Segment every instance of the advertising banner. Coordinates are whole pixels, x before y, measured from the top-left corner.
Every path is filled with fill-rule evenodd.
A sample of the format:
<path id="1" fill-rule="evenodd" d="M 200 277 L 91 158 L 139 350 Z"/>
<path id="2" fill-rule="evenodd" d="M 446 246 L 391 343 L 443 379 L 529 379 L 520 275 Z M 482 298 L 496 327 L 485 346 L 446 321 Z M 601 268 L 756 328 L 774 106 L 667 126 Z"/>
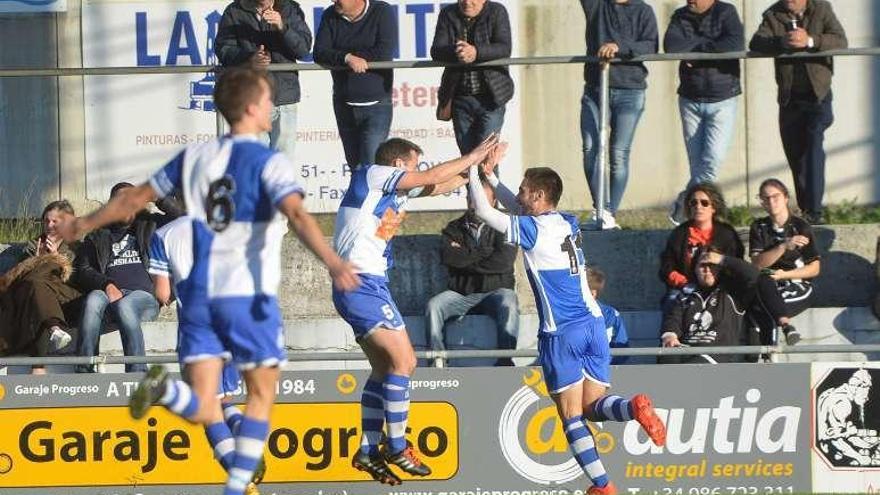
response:
<path id="1" fill-rule="evenodd" d="M 112 186 L 119 181 L 142 182 L 184 146 L 213 139 L 217 129 L 212 97 L 214 74 L 159 75 L 91 76 L 85 78 L 87 189 L 88 198 L 105 201 Z M 226 1 L 185 0 L 179 1 L 152 0 L 119 2 L 103 0 L 83 0 L 83 55 L 85 67 L 154 66 L 217 64 L 213 43 Z M 314 212 L 336 212 L 350 179 L 336 125 L 332 104 L 332 84 L 329 71 L 300 72 L 302 101 L 298 104 L 296 146 L 291 160 L 307 192 L 309 209 Z M 459 156 L 451 124 L 434 118 L 442 69 L 395 69 L 392 99 L 394 110 L 391 135 L 415 141 L 425 152 L 421 169 Z M 437 17 L 444 2 L 421 0 L 390 0 L 396 9 L 400 35 L 398 60 L 428 60 Z M 500 169 L 502 181 L 517 188 L 521 169 L 519 85 L 516 94 L 506 109 L 503 137 L 511 142 L 508 158 Z M 464 187 L 444 196 L 420 199 L 411 203 L 413 210 L 465 209 L 465 192 Z M 299 1 L 313 36 L 323 12 L 331 3 L 325 0 Z M 518 23 L 519 1 L 504 0 L 513 27 Z M 519 83 L 518 67 L 511 68 L 515 83 Z"/>
<path id="2" fill-rule="evenodd" d="M 811 438 L 814 492 L 859 493 L 880 493 L 880 415 L 880 363 L 813 363 L 811 395 L 812 407 Z"/>
<path id="3" fill-rule="evenodd" d="M 65 12 L 67 9 L 67 0 L 0 0 L 0 13 L 21 13 L 25 12 L 29 13 L 42 12 Z"/>
<path id="4" fill-rule="evenodd" d="M 412 381 L 412 404 L 407 439 L 434 473 L 420 480 L 405 476 L 403 486 L 383 486 L 350 467 L 351 457 L 360 444 L 359 399 L 366 372 L 328 371 L 283 373 L 265 452 L 268 469 L 262 493 L 323 495 L 334 494 L 536 495 L 583 494 L 590 484 L 573 458 L 538 369 L 531 368 L 419 370 Z M 652 395 L 669 433 L 666 447 L 655 447 L 635 422 L 590 424 L 605 468 L 622 493 L 662 495 L 730 495 L 806 493 L 811 492 L 809 363 L 763 367 L 751 365 L 695 366 L 622 366 L 614 369 L 614 393 L 628 396 L 641 391 Z M 136 384 L 129 375 L 61 375 L 40 377 L 16 376 L 0 377 L 0 494 L 214 494 L 225 478 L 201 430 L 155 406 L 141 422 L 130 419 L 124 404 Z"/>

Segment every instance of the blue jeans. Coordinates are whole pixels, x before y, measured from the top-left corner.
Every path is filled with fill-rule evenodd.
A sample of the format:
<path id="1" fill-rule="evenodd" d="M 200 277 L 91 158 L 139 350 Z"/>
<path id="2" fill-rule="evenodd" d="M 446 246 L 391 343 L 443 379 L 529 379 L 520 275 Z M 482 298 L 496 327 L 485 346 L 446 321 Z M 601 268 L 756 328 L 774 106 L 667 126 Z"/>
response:
<path id="1" fill-rule="evenodd" d="M 276 108 L 273 113 L 272 128 L 268 135 L 270 148 L 280 151 L 287 155 L 288 159 L 293 161 L 296 141 L 297 115 L 297 104 L 287 104 L 274 107 Z"/>
<path id="2" fill-rule="evenodd" d="M 390 100 L 367 106 L 352 106 L 343 101 L 334 100 L 334 110 L 338 129 L 343 146 L 347 164 L 353 168 L 360 164 L 374 164 L 377 148 L 388 138 L 393 114 Z"/>
<path id="3" fill-rule="evenodd" d="M 500 131 L 503 125 L 506 107 L 504 105 L 496 107 L 490 95 L 485 94 L 470 96 L 457 96 L 453 99 L 452 108 L 452 117 L 453 127 L 457 144 L 462 155 L 468 153 L 474 149 L 487 137 L 494 132 Z"/>
<path id="4" fill-rule="evenodd" d="M 617 89 L 611 88 L 609 96 L 610 131 L 609 148 L 610 182 L 610 193 L 606 200 L 605 208 L 613 214 L 618 210 L 627 184 L 630 153 L 637 125 L 645 109 L 645 90 L 637 89 Z M 581 104 L 581 132 L 583 144 L 583 166 L 593 201 L 593 208 L 599 209 L 596 203 L 599 195 L 600 169 L 597 165 L 599 138 L 599 98 L 598 89 L 592 89 L 585 86 Z"/>
<path id="5" fill-rule="evenodd" d="M 427 327 L 426 340 L 430 343 L 432 350 L 445 350 L 445 342 L 443 330 L 445 322 L 450 319 L 459 318 L 467 314 L 483 314 L 491 317 L 496 322 L 498 349 L 516 349 L 519 326 L 518 302 L 515 290 L 501 288 L 491 292 L 463 295 L 451 290 L 447 290 L 431 298 L 426 307 Z"/>
<path id="6" fill-rule="evenodd" d="M 80 356 L 95 356 L 98 351 L 99 339 L 107 311 L 118 325 L 125 356 L 145 356 L 145 345 L 140 322 L 153 320 L 158 316 L 159 304 L 153 295 L 142 290 L 129 291 L 123 290 L 123 297 L 111 304 L 105 291 L 93 290 L 87 295 L 83 308 L 79 331 L 77 350 Z M 125 372 L 144 372 L 147 368 L 145 364 L 125 364 Z M 94 372 L 92 365 L 78 365 L 76 372 Z"/>
<path id="7" fill-rule="evenodd" d="M 713 103 L 704 103 L 692 101 L 683 97 L 679 97 L 679 106 L 683 131 L 690 169 L 690 179 L 686 188 L 700 183 L 716 181 L 718 171 L 724 160 L 728 149 L 734 135 L 738 97 L 732 97 L 722 101 Z"/>

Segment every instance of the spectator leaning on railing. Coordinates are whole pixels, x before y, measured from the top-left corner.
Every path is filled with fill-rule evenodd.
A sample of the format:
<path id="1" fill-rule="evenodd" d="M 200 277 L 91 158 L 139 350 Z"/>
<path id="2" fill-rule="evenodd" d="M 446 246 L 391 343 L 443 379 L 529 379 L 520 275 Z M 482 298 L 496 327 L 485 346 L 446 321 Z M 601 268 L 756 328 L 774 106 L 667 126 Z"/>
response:
<path id="1" fill-rule="evenodd" d="M 63 352 L 72 341 L 73 328 L 68 322 L 76 322 L 79 317 L 80 292 L 66 283 L 72 271 L 71 261 L 74 253 L 57 232 L 57 226 L 74 215 L 74 210 L 66 200 L 52 202 L 46 206 L 42 215 L 42 233 L 28 244 L 19 263 L 0 279 L 0 355 L 17 354 L 26 354 L 40 357 Z M 41 374 L 45 372 L 44 366 L 34 365 L 33 374 Z"/>
<path id="2" fill-rule="evenodd" d="M 506 104 L 513 96 L 514 84 L 506 65 L 482 68 L 446 68 L 443 73 L 439 90 L 438 117 L 442 120 L 452 120 L 457 144 L 462 154 L 468 153 L 492 133 L 500 131 L 503 125 Z M 511 30 L 507 9 L 502 4 L 489 0 L 458 0 L 457 4 L 446 5 L 440 12 L 431 49 L 431 56 L 433 60 L 451 63 L 471 64 L 510 57 L 512 49 Z"/>
<path id="3" fill-rule="evenodd" d="M 377 149 L 388 137 L 393 115 L 391 97 L 393 74 L 392 69 L 370 69 L 370 62 L 391 61 L 398 45 L 398 30 L 395 11 L 389 4 L 381 0 L 335 0 L 334 5 L 325 9 L 315 36 L 314 59 L 316 63 L 331 66 L 348 66 L 348 70 L 336 70 L 332 72 L 333 86 L 333 106 L 339 133 L 348 165 L 353 168 L 362 164 L 374 164 Z"/>
<path id="4" fill-rule="evenodd" d="M 734 134 L 737 108 L 737 96 L 741 94 L 739 59 L 722 60 L 681 61 L 679 65 L 679 106 L 690 171 L 689 187 L 699 183 L 716 181 L 718 171 L 723 163 Z M 744 51 L 743 26 L 735 7 L 729 3 L 713 0 L 688 0 L 687 5 L 674 12 L 664 38 L 664 50 L 668 53 L 713 53 Z M 677 225 L 684 220 L 684 191 L 678 195 L 670 210 L 670 220 Z"/>
<path id="5" fill-rule="evenodd" d="M 609 74 L 610 150 L 609 157 L 610 175 L 610 195 L 605 198 L 605 205 L 598 205 L 600 169 L 597 165 L 599 137 L 599 107 L 600 65 L 595 63 L 584 64 L 585 83 L 581 104 L 580 126 L 583 145 L 583 164 L 593 203 L 593 219 L 582 227 L 592 230 L 598 228 L 598 217 L 602 215 L 602 229 L 618 228 L 614 215 L 620 206 L 628 178 L 630 151 L 636 128 L 645 107 L 646 80 L 648 71 L 643 63 L 622 62 L 611 65 Z M 657 53 L 658 48 L 658 28 L 653 8 L 642 0 L 580 0 L 587 21 L 586 36 L 587 55 L 605 59 L 618 58 L 626 59 L 634 56 Z"/>
<path id="6" fill-rule="evenodd" d="M 215 50 L 221 64 L 225 66 L 234 66 L 248 64 L 263 68 L 272 63 L 294 63 L 305 58 L 311 50 L 312 35 L 304 19 L 304 14 L 298 3 L 291 0 L 235 0 L 226 7 L 220 22 L 215 43 Z M 297 104 L 301 97 L 298 73 L 294 71 L 270 72 L 274 85 L 274 100 L 275 108 L 272 118 L 272 129 L 269 134 L 270 147 L 285 152 L 292 158 L 296 140 Z"/>
<path id="7" fill-rule="evenodd" d="M 778 93 L 780 133 L 784 151 L 793 176 L 797 203 L 807 221 L 813 224 L 822 224 L 826 221 L 823 212 L 823 199 L 825 184 L 825 168 L 824 133 L 833 122 L 831 81 L 833 73 L 833 58 L 818 56 L 814 58 L 778 59 L 774 61 Z M 834 13 L 830 2 L 823 0 L 780 0 L 764 12 L 762 22 L 749 44 L 751 50 L 773 54 L 820 51 L 846 48 L 848 44 L 844 30 Z"/>

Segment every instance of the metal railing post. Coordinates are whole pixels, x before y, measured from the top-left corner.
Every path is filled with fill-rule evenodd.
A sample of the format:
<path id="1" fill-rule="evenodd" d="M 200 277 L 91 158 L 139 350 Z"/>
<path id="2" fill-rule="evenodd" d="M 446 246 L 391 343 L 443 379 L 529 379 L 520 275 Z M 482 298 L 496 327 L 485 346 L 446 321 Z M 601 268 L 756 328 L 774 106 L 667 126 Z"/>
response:
<path id="1" fill-rule="evenodd" d="M 598 169 L 599 182 L 597 187 L 598 191 L 597 198 L 595 198 L 597 211 L 596 212 L 597 228 L 601 231 L 604 227 L 604 208 L 606 200 L 607 176 L 608 139 L 608 124 L 609 102 L 610 90 L 609 85 L 610 63 L 606 62 L 600 62 L 599 114 L 598 131 L 599 141 L 598 145 L 597 162 L 595 165 Z"/>

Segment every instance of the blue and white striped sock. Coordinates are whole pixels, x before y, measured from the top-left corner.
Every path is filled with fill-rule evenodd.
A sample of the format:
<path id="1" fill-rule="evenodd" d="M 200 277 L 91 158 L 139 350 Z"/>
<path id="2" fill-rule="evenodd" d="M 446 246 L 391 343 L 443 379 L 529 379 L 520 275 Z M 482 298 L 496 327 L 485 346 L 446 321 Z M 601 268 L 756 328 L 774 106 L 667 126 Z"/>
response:
<path id="1" fill-rule="evenodd" d="M 222 421 L 205 426 L 206 435 L 216 457 L 226 472 L 231 468 L 235 455 L 235 439 L 226 422 Z"/>
<path id="2" fill-rule="evenodd" d="M 222 403 L 222 405 L 225 421 L 233 436 L 237 435 L 241 421 L 244 416 L 240 409 L 231 403 Z"/>
<path id="3" fill-rule="evenodd" d="M 581 418 L 577 417 L 564 420 L 564 430 L 572 452 L 576 460 L 595 486 L 599 487 L 603 487 L 607 485 L 609 480 L 603 465 L 599 457 L 592 434 Z"/>
<path id="4" fill-rule="evenodd" d="M 364 385 L 360 403 L 361 407 L 361 427 L 362 433 L 360 451 L 375 457 L 379 452 L 379 445 L 385 420 L 383 393 L 383 383 L 368 379 Z"/>
<path id="5" fill-rule="evenodd" d="M 388 374 L 383 385 L 383 394 L 385 402 L 385 418 L 387 426 L 387 431 L 389 454 L 396 454 L 406 449 L 406 441 L 405 437 L 410 403 L 409 394 L 410 378 L 405 376 Z"/>
<path id="6" fill-rule="evenodd" d="M 630 400 L 614 395 L 607 395 L 595 401 L 593 409 L 593 420 L 598 421 L 608 421 L 625 422 L 634 419 L 632 408 Z"/>
<path id="7" fill-rule="evenodd" d="M 251 418 L 245 415 L 240 423 L 239 432 L 235 439 L 235 455 L 223 495 L 243 495 L 248 483 L 249 483 L 262 455 L 269 428 L 268 422 Z"/>
<path id="8" fill-rule="evenodd" d="M 168 380 L 166 384 L 166 389 L 164 395 L 158 400 L 161 404 L 165 405 L 167 409 L 184 418 L 191 421 L 193 416 L 198 412 L 199 406 L 199 401 L 188 384 L 180 380 Z"/>

